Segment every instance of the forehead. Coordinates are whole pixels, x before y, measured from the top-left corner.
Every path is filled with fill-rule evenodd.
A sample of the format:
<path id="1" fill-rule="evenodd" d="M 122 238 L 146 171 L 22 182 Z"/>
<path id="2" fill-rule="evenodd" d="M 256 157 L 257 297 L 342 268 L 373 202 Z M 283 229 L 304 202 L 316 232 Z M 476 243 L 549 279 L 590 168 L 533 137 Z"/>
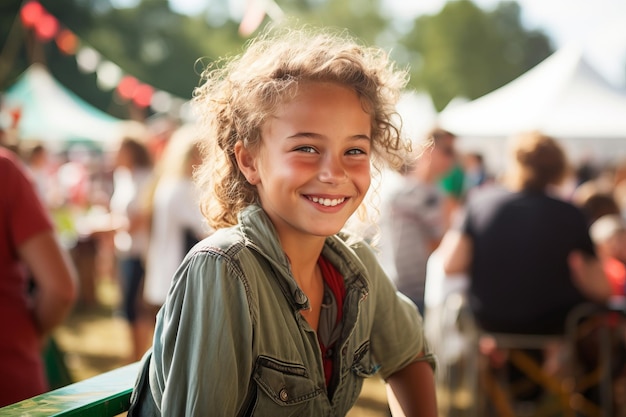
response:
<path id="1" fill-rule="evenodd" d="M 340 116 L 347 117 L 357 117 L 361 120 L 367 120 L 369 124 L 372 117 L 364 104 L 363 100 L 353 88 L 339 83 L 318 81 L 307 81 L 298 85 L 297 89 L 290 95 L 285 97 L 276 107 L 272 115 L 274 119 L 289 116 L 293 117 L 300 116 L 304 118 L 332 119 Z"/>

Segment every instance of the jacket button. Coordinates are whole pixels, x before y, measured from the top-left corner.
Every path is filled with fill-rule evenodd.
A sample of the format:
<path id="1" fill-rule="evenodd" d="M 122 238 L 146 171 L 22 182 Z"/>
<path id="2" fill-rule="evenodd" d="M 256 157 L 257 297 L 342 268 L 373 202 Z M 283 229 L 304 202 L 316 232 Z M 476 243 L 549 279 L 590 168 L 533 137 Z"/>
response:
<path id="1" fill-rule="evenodd" d="M 288 394 L 286 389 L 284 388 L 280 390 L 279 395 L 280 399 L 283 401 L 287 401 L 288 399 Z"/>
<path id="2" fill-rule="evenodd" d="M 296 289 L 295 296 L 296 302 L 299 304 L 304 304 L 307 302 L 307 298 L 303 291 L 302 292 L 299 288 L 297 291 Z"/>

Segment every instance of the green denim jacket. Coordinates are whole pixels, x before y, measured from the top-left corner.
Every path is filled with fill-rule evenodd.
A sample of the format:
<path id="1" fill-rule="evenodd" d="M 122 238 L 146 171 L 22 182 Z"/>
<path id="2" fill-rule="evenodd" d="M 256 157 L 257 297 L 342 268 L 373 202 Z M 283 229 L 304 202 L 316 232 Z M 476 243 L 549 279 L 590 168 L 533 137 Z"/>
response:
<path id="1" fill-rule="evenodd" d="M 343 317 L 343 330 L 338 344 L 333 378 L 338 383 L 332 399 L 327 395 L 321 353 L 316 334 L 301 315 L 300 310 L 308 307 L 308 300 L 291 275 L 288 261 L 280 246 L 273 226 L 261 208 L 252 205 L 239 216 L 239 225 L 218 231 L 197 245 L 187 256 L 176 273 L 166 302 L 158 315 L 152 357 L 145 360 L 152 399 L 159 410 L 139 412 L 143 404 L 132 404 L 134 415 L 195 416 L 315 416 L 344 416 L 355 402 L 361 390 L 363 379 L 378 373 L 385 378 L 414 361 L 419 352 L 426 350 L 421 318 L 414 305 L 397 292 L 379 266 L 371 249 L 363 241 L 349 246 L 340 236 L 328 237 L 322 254 L 344 275 L 346 290 Z M 134 392 L 133 403 L 141 402 L 141 395 Z M 429 360 L 434 367 L 434 358 L 430 354 L 420 360 Z"/>

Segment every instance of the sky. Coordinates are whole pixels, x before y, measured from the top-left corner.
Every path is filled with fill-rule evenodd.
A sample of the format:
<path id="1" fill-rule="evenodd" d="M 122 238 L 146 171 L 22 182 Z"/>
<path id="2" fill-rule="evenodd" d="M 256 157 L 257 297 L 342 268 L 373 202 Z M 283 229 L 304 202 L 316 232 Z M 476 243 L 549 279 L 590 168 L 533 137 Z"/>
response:
<path id="1" fill-rule="evenodd" d="M 626 15 L 626 0 L 517 0 L 521 7 L 523 24 L 529 29 L 541 29 L 550 36 L 556 49 L 569 44 L 574 44 L 579 46 L 590 65 L 611 83 L 626 89 Z M 400 16 L 417 16 L 421 14 L 437 14 L 441 9 L 447 0 L 383 0 L 389 3 L 389 8 Z M 185 13 L 193 13 L 203 9 L 212 0 L 170 0 L 173 9 Z M 229 0 L 233 17 L 242 16 L 247 0 Z M 500 0 L 472 0 L 484 10 L 494 9 Z"/>

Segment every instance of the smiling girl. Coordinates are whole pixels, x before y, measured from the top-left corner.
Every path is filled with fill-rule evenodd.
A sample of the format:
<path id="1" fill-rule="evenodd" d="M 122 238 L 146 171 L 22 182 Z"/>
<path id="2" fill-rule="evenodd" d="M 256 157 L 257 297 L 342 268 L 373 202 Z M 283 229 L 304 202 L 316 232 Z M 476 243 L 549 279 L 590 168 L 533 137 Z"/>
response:
<path id="1" fill-rule="evenodd" d="M 177 271 L 165 303 L 158 316 L 153 351 L 145 359 L 143 373 L 134 392 L 131 415 L 204 416 L 344 416 L 359 396 L 364 378 L 378 374 L 388 382 L 391 408 L 398 405 L 407 416 L 437 416 L 432 359 L 424 339 L 420 316 L 414 304 L 398 293 L 377 263 L 373 251 L 366 243 L 342 232 L 347 220 L 359 209 L 372 181 L 372 166 L 397 165 L 409 149 L 392 122 L 396 102 L 407 75 L 396 69 L 381 49 L 363 47 L 346 36 L 303 30 L 287 30 L 263 35 L 249 45 L 244 53 L 219 68 L 209 68 L 194 96 L 205 141 L 205 165 L 197 173 L 203 212 L 216 232 L 193 248 Z"/>

